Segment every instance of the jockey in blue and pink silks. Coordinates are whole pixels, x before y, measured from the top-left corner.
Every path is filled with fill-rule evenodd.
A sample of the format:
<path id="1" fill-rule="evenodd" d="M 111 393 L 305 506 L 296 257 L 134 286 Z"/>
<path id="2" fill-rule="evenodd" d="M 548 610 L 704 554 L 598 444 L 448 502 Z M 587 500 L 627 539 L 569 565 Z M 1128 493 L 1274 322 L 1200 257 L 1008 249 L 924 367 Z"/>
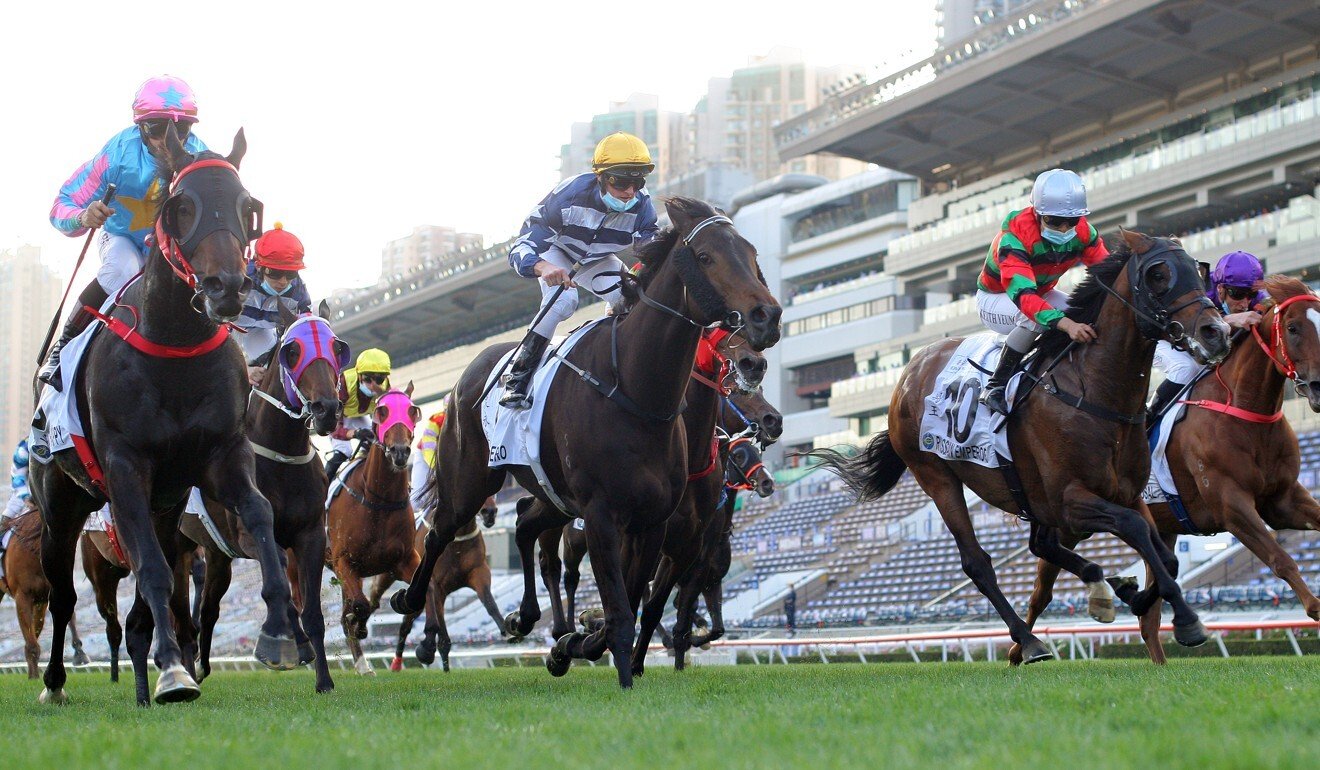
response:
<path id="1" fill-rule="evenodd" d="M 1227 323 L 1235 329 L 1244 329 L 1258 324 L 1261 319 L 1260 307 L 1269 297 L 1255 285 L 1264 278 L 1263 267 L 1254 255 L 1239 250 L 1222 256 L 1209 277 L 1208 295 Z M 1148 410 L 1149 422 L 1163 413 L 1182 389 L 1194 380 L 1202 368 L 1188 352 L 1177 350 L 1168 341 L 1160 340 L 1157 344 L 1153 365 L 1165 373 L 1166 379 L 1158 388 Z"/>
<path id="2" fill-rule="evenodd" d="M 190 129 L 198 121 L 196 99 L 190 87 L 178 77 L 165 75 L 147 80 L 139 87 L 133 103 L 133 125 L 114 135 L 93 158 L 79 167 L 61 187 L 50 212 L 51 225 L 69 237 L 78 237 L 97 227 L 103 228 L 96 241 L 101 263 L 97 276 L 80 295 L 60 337 L 38 375 L 41 380 L 59 388 L 58 368 L 61 348 L 89 325 L 93 317 L 83 306 L 99 308 L 141 270 L 148 250 L 145 239 L 152 233 L 158 204 L 165 191 L 165 182 L 158 177 L 154 154 L 163 150 L 167 128 L 171 123 L 188 153 L 195 154 L 208 148 Z M 117 186 L 116 198 L 108 205 L 101 202 L 109 183 Z"/>

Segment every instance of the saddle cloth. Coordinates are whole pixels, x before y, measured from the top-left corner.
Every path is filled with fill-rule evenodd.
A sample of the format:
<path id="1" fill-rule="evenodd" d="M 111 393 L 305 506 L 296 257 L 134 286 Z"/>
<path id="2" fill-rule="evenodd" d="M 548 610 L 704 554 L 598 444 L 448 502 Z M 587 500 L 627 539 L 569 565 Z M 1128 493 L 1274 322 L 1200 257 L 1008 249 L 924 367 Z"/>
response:
<path id="1" fill-rule="evenodd" d="M 942 372 L 936 378 L 933 392 L 926 396 L 920 428 L 921 449 L 952 461 L 967 461 L 991 468 L 999 468 L 998 455 L 1011 459 L 1007 433 L 1003 428 L 1007 418 L 982 406 L 980 398 L 997 363 L 1005 336 L 987 332 L 967 337 L 960 344 Z M 1023 374 L 1017 373 L 1010 382 L 1006 392 L 1011 406 Z"/>
<path id="2" fill-rule="evenodd" d="M 231 559 L 236 559 L 245 557 L 238 547 L 228 541 L 221 532 L 204 504 L 199 488 L 191 488 L 184 514 L 190 516 L 195 516 L 208 537 L 219 550 Z M 187 534 L 193 534 L 188 531 L 186 522 L 182 522 L 179 527 Z"/>
<path id="3" fill-rule="evenodd" d="M 59 374 L 63 391 L 58 391 L 49 385 L 43 385 L 38 401 L 38 406 L 33 418 L 29 436 L 30 455 L 43 464 L 49 463 L 56 452 L 74 448 L 74 436 L 86 436 L 78 411 L 76 382 L 80 372 L 83 357 L 91 341 L 103 325 L 99 323 L 94 323 L 62 348 Z"/>
<path id="4" fill-rule="evenodd" d="M 1187 405 L 1176 401 L 1165 412 L 1148 437 L 1151 454 L 1151 475 L 1143 493 L 1143 500 L 1148 503 L 1168 503 L 1171 497 L 1178 498 L 1179 494 L 1173 478 L 1167 454 L 1168 443 L 1175 425 L 1185 416 Z"/>
<path id="5" fill-rule="evenodd" d="M 481 406 L 481 422 L 489 446 L 488 467 L 513 466 L 529 466 L 543 490 L 560 511 L 570 515 L 575 515 L 552 487 L 541 463 L 541 449 L 540 430 L 548 392 L 561 365 L 561 357 L 566 356 L 588 331 L 605 319 L 597 319 L 582 325 L 553 347 L 548 363 L 544 360 L 533 376 L 529 390 L 532 400 L 532 408 L 525 410 L 510 410 L 499 405 L 500 391 L 493 381 L 497 372 L 501 372 L 517 348 L 503 356 L 487 379 L 486 386 L 489 391 Z"/>
<path id="6" fill-rule="evenodd" d="M 342 492 L 345 487 L 345 481 L 357 467 L 364 461 L 365 457 L 357 457 L 347 463 L 344 467 L 330 483 L 325 504 L 328 509 L 333 500 Z"/>

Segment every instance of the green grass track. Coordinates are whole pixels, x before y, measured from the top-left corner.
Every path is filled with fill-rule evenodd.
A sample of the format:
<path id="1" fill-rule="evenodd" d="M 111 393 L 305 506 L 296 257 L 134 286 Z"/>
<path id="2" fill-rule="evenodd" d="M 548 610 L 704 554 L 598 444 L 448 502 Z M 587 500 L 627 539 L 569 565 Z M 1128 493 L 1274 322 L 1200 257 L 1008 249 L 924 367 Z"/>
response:
<path id="1" fill-rule="evenodd" d="M 328 696 L 314 695 L 310 673 L 219 673 L 203 684 L 203 697 L 191 704 L 141 709 L 133 705 L 131 674 L 114 686 L 103 673 L 75 673 L 68 684 L 73 703 L 63 708 L 37 705 L 40 684 L 16 675 L 0 675 L 0 766 L 7 768 L 262 768 L 599 767 L 617 768 L 928 767 L 1045 768 L 1188 767 L 1289 768 L 1315 766 L 1320 734 L 1320 657 L 1174 660 L 1162 670 L 1142 661 L 1051 662 L 1015 671 L 1000 663 L 751 666 L 694 668 L 680 674 L 652 668 L 630 693 L 619 690 L 609 668 L 576 668 L 560 680 L 537 668 L 380 673 L 374 680 L 335 670 L 337 690 Z"/>

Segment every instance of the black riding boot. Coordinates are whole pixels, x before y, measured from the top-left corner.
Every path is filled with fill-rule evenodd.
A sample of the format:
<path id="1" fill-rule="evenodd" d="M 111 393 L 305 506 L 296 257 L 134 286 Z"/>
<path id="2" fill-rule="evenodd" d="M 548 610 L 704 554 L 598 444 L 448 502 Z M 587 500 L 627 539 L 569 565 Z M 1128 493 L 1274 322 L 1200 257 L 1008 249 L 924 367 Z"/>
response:
<path id="1" fill-rule="evenodd" d="M 505 389 L 500 399 L 500 405 L 510 409 L 528 409 L 532 403 L 528 395 L 528 391 L 532 377 L 550 340 L 532 331 L 524 341 L 518 354 L 512 364 L 505 382 Z"/>
<path id="2" fill-rule="evenodd" d="M 1157 422 L 1185 386 L 1184 384 L 1177 383 L 1170 380 L 1166 380 L 1158 386 L 1154 397 L 1147 409 L 1146 424 L 1150 426 Z"/>
<path id="3" fill-rule="evenodd" d="M 63 346 L 84 331 L 95 318 L 86 306 L 100 309 L 108 298 L 108 294 L 95 278 L 83 291 L 78 298 L 79 305 L 66 322 L 60 337 L 51 349 L 45 363 L 38 374 L 39 380 L 52 386 L 58 391 L 62 391 L 62 379 L 59 375 L 60 358 Z"/>
<path id="4" fill-rule="evenodd" d="M 348 456 L 337 450 L 332 452 L 330 459 L 327 462 L 325 467 L 328 479 L 333 481 L 341 467 L 348 458 Z"/>
<path id="5" fill-rule="evenodd" d="M 1016 372 L 1025 354 L 1005 345 L 1002 350 L 1000 361 L 995 371 L 987 384 L 987 389 L 982 399 L 982 403 L 988 408 L 995 412 L 1002 414 L 1008 414 L 1008 406 L 1006 400 L 1006 386 L 1011 378 Z"/>

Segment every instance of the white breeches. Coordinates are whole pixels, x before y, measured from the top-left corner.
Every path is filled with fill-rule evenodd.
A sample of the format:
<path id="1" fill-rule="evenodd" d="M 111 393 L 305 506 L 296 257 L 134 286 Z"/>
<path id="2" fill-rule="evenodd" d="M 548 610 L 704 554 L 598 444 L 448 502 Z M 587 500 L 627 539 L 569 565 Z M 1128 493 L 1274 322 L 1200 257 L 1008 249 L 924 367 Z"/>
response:
<path id="1" fill-rule="evenodd" d="M 542 259 L 558 267 L 572 270 L 575 264 L 579 265 L 577 274 L 573 277 L 574 283 L 609 303 L 616 303 L 621 297 L 621 292 L 617 287 L 620 280 L 617 276 L 600 276 L 601 271 L 616 271 L 624 269 L 622 263 L 615 255 L 607 255 L 588 262 L 576 263 L 558 247 L 552 245 L 547 251 L 540 255 Z M 578 306 L 578 289 L 568 288 L 561 293 L 539 322 L 533 327 L 533 331 L 547 339 L 553 338 L 558 324 L 572 316 Z M 559 287 L 547 285 L 544 280 L 538 279 L 542 293 L 542 308 L 550 304 Z"/>

